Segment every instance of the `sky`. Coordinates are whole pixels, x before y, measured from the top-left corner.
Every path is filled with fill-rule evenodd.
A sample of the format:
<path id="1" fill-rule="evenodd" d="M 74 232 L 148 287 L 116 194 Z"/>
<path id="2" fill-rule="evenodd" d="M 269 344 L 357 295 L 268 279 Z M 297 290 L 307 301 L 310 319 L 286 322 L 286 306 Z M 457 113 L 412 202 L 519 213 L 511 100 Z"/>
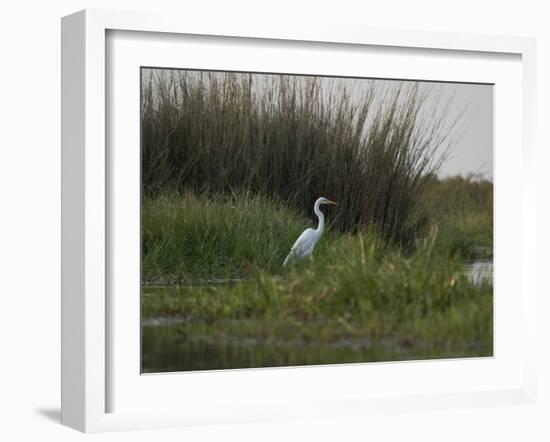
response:
<path id="1" fill-rule="evenodd" d="M 493 174 L 493 85 L 457 84 L 450 83 L 442 85 L 443 93 L 449 96 L 456 104 L 452 112 L 458 112 L 461 105 L 466 105 L 466 125 L 464 132 L 441 171 L 441 176 L 472 173 L 483 173 L 484 177 L 492 180 Z"/>

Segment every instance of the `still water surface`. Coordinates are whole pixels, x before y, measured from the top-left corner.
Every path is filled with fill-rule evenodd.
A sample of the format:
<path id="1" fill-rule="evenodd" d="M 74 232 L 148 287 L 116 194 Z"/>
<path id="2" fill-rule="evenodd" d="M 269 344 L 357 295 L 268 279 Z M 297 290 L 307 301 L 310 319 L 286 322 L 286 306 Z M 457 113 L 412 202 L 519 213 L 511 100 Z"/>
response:
<path id="1" fill-rule="evenodd" d="M 224 337 L 215 341 L 207 336 L 195 336 L 189 340 L 182 325 L 176 322 L 171 324 L 165 322 L 157 326 L 150 322 L 142 325 L 142 373 L 200 370 L 293 366 L 363 362 L 416 360 L 434 358 L 488 356 L 492 355 L 491 349 L 481 348 L 476 342 L 468 347 L 445 354 L 440 351 L 435 352 L 421 343 L 403 343 L 393 339 L 371 340 L 366 338 L 362 341 L 344 341 L 330 343 L 314 342 L 282 342 L 274 340 L 260 340 L 245 338 Z"/>

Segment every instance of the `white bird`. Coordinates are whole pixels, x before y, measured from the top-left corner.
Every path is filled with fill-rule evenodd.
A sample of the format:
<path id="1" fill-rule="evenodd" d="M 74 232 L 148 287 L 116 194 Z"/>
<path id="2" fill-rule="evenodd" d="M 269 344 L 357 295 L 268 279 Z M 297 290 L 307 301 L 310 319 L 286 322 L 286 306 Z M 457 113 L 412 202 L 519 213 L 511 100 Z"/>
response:
<path id="1" fill-rule="evenodd" d="M 329 204 L 336 205 L 336 203 L 323 197 L 319 197 L 314 204 L 314 212 L 317 216 L 319 221 L 317 229 L 308 228 L 300 235 L 292 247 L 290 252 L 284 261 L 283 265 L 285 266 L 292 261 L 310 256 L 312 254 L 316 244 L 319 240 L 323 232 L 325 219 L 324 214 L 320 209 L 320 204 Z"/>

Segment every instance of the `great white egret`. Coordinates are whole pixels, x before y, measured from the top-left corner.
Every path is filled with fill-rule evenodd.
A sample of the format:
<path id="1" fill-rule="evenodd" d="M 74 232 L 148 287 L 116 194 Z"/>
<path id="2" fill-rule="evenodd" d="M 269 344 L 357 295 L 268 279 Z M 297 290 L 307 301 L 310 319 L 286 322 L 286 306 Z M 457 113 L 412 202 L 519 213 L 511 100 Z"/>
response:
<path id="1" fill-rule="evenodd" d="M 283 265 L 285 266 L 295 260 L 311 256 L 315 246 L 322 234 L 324 229 L 324 223 L 325 219 L 324 214 L 320 209 L 321 204 L 329 204 L 336 205 L 336 203 L 324 197 L 319 197 L 314 204 L 314 212 L 317 216 L 319 221 L 317 229 L 308 228 L 300 235 L 292 247 L 290 252 L 284 261 Z"/>

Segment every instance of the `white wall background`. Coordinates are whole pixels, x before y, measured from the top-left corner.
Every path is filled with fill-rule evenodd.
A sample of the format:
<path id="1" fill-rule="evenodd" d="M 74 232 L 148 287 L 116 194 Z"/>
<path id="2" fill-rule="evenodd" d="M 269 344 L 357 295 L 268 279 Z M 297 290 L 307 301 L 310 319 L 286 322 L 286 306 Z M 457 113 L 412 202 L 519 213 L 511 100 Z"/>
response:
<path id="1" fill-rule="evenodd" d="M 539 138 L 537 166 L 541 193 L 549 191 L 549 147 L 543 135 L 550 120 L 550 109 L 545 105 L 550 99 L 550 30 L 548 23 L 550 16 L 543 1 L 527 0 L 512 2 L 468 0 L 454 1 L 430 0 L 396 0 L 376 1 L 274 0 L 266 3 L 255 0 L 157 1 L 129 0 L 60 0 L 47 2 L 22 0 L 4 4 L 0 10 L 0 38 L 2 65 L 0 72 L 0 201 L 2 205 L 0 224 L 0 438 L 6 441 L 29 440 L 74 441 L 88 437 L 59 425 L 60 383 L 60 17 L 85 7 L 136 10 L 167 10 L 175 14 L 207 14 L 256 21 L 296 20 L 345 23 L 376 27 L 534 36 L 538 45 L 538 116 Z M 92 439 L 104 441 L 195 440 L 343 440 L 356 439 L 381 440 L 461 441 L 465 440 L 550 441 L 550 430 L 547 421 L 550 411 L 550 369 L 549 322 L 545 320 L 550 304 L 546 297 L 540 297 L 540 403 L 535 406 L 509 407 L 369 416 L 362 419 L 275 423 L 238 426 L 153 431 L 96 435 Z M 550 294 L 549 285 L 543 278 L 543 250 L 548 250 L 549 198 L 543 196 L 539 213 L 539 293 Z"/>

